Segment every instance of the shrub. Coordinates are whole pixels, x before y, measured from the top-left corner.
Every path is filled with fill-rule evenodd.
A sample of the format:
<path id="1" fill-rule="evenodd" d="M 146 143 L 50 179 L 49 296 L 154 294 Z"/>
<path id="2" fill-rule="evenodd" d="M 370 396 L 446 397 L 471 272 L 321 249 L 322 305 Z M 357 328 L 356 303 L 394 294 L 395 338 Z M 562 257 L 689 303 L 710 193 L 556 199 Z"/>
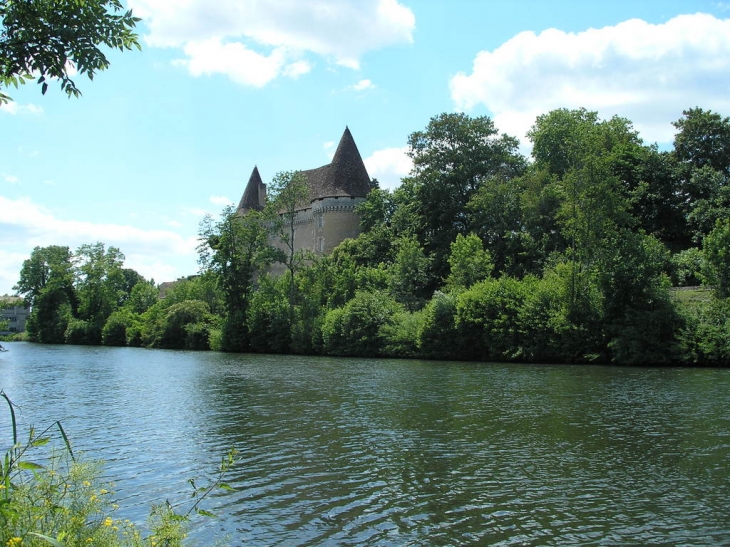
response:
<path id="1" fill-rule="evenodd" d="M 406 310 L 385 292 L 372 292 L 358 291 L 353 298 L 343 307 L 332 310 L 326 315 L 322 328 L 323 348 L 325 353 L 336 355 L 369 356 L 383 355 L 386 341 L 384 326 L 393 325 L 397 316 Z"/>
<path id="2" fill-rule="evenodd" d="M 192 505 L 183 513 L 168 503 L 152 506 L 148 531 L 144 531 L 129 521 L 113 518 L 116 506 L 112 504 L 110 487 L 100 481 L 101 467 L 98 463 L 82 461 L 74 455 L 63 427 L 57 422 L 39 434 L 31 427 L 27 443 L 19 442 L 13 405 L 5 393 L 0 390 L 0 396 L 7 402 L 12 420 L 13 444 L 0 462 L 0 545 L 10 547 L 131 547 L 182 547 L 186 534 L 186 524 L 192 514 L 211 515 L 200 508 L 200 504 L 215 488 L 231 489 L 221 479 L 234 462 L 235 452 L 231 451 L 222 461 L 217 478 L 204 487 L 193 486 Z M 45 454 L 43 465 L 30 460 L 35 450 L 49 443 L 54 429 L 60 434 L 64 444 Z"/>

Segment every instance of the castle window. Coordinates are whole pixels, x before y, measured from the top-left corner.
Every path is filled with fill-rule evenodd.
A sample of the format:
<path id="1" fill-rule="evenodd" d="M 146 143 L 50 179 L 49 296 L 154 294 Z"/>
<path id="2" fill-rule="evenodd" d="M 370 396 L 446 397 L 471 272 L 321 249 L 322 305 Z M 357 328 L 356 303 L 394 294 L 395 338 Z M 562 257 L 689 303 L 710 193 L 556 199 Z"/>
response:
<path id="1" fill-rule="evenodd" d="M 324 237 L 319 237 L 317 240 L 317 251 L 321 253 L 324 252 Z"/>
<path id="2" fill-rule="evenodd" d="M 321 229 L 324 225 L 324 215 L 319 215 L 317 219 L 317 227 Z"/>

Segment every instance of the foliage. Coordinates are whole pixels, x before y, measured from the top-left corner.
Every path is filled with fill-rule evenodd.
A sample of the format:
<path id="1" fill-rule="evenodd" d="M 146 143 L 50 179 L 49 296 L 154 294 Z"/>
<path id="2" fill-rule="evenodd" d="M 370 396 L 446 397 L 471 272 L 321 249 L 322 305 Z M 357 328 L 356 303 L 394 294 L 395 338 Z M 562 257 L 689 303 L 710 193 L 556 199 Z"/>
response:
<path id="1" fill-rule="evenodd" d="M 200 505 L 215 489 L 231 490 L 230 486 L 222 480 L 235 461 L 235 451 L 231 451 L 222 459 L 217 476 L 208 484 L 200 487 L 191 480 L 193 503 L 184 511 L 168 502 L 151 507 L 148 531 L 127 520 L 114 518 L 117 506 L 112 503 L 111 487 L 101 482 L 101 465 L 97 462 L 80 460 L 74 453 L 68 438 L 59 421 L 39 433 L 31 426 L 27 441 L 21 442 L 18 436 L 14 405 L 5 393 L 0 391 L 0 395 L 8 405 L 12 432 L 12 444 L 0 462 L 0 544 L 10 547 L 46 547 L 50 544 L 57 547 L 86 547 L 90 545 L 105 547 L 154 547 L 158 545 L 181 547 L 187 536 L 187 524 L 193 514 L 208 516 L 213 515 Z M 51 448 L 54 430 L 60 437 L 62 446 Z"/>
<path id="2" fill-rule="evenodd" d="M 25 297 L 25 302 L 32 310 L 27 325 L 27 329 L 32 340 L 44 343 L 62 343 L 68 322 L 76 310 L 78 301 L 74 284 L 74 273 L 71 253 L 68 247 L 56 246 L 35 247 L 29 259 L 23 262 L 18 282 L 13 289 Z"/>
<path id="3" fill-rule="evenodd" d="M 494 267 L 491 258 L 491 254 L 483 248 L 482 242 L 476 235 L 472 234 L 465 236 L 458 234 L 455 241 L 451 245 L 451 251 L 448 261 L 450 268 L 450 272 L 446 282 L 446 287 L 452 290 L 468 289 L 477 282 L 489 277 Z"/>
<path id="4" fill-rule="evenodd" d="M 206 303 L 198 300 L 187 300 L 182 302 L 174 304 L 167 309 L 161 324 L 160 340 L 159 345 L 164 348 L 202 350 L 209 349 L 208 342 L 209 327 L 213 320 L 209 307 Z"/>
<path id="5" fill-rule="evenodd" d="M 519 335 L 519 320 L 520 310 L 529 293 L 526 283 L 507 277 L 496 279 L 487 279 L 476 284 L 457 296 L 455 322 L 458 338 L 463 343 L 459 354 L 470 359 L 487 360 L 495 360 L 514 359 L 520 355 L 522 344 Z"/>
<path id="6" fill-rule="evenodd" d="M 331 310 L 327 313 L 322 327 L 323 349 L 326 354 L 348 356 L 377 356 L 383 354 L 386 337 L 385 327 L 394 324 L 396 319 L 404 310 L 394 299 L 383 292 L 374 292 L 358 291 L 353 298 L 345 306 Z"/>
<path id="7" fill-rule="evenodd" d="M 161 299 L 154 284 L 122 266 L 120 251 L 99 244 L 81 247 L 74 256 L 64 247 L 37 248 L 23 267 L 17 288 L 33 306 L 28 331 L 35 341 L 118 344 L 263 352 L 551 362 L 607 362 L 624 364 L 725 363 L 722 336 L 728 334 L 721 303 L 729 294 L 727 250 L 730 246 L 729 120 L 712 112 L 691 108 L 677 124 L 675 150 L 663 151 L 643 143 L 629 120 L 618 117 L 604 119 L 586 109 L 558 109 L 538 117 L 528 135 L 533 144 L 532 163 L 517 153 L 517 140 L 499 133 L 490 118 L 442 113 L 408 138 L 414 169 L 392 193 L 375 186 L 359 208 L 362 234 L 344 241 L 327 256 L 315 256 L 294 239 L 297 214 L 310 200 L 301 173 L 278 173 L 270 187 L 268 208 L 242 216 L 227 207 L 218 219 L 205 218 L 199 232 L 201 274 L 165 286 Z M 700 282 L 717 287 L 716 301 L 690 303 L 670 296 L 669 287 Z"/>
<path id="8" fill-rule="evenodd" d="M 124 256 L 116 247 L 110 247 L 106 251 L 104 244 L 100 242 L 92 245 L 82 245 L 76 252 L 74 257 L 76 274 L 76 291 L 79 303 L 78 307 L 77 318 L 85 323 L 85 331 L 84 340 L 88 343 L 98 344 L 101 340 L 101 331 L 110 314 L 124 303 L 129 298 L 127 278 L 123 269 Z"/>
<path id="9" fill-rule="evenodd" d="M 672 284 L 679 287 L 699 285 L 701 272 L 703 267 L 703 254 L 700 248 L 690 247 L 671 256 L 671 274 Z"/>
<path id="10" fill-rule="evenodd" d="M 704 259 L 703 263 L 702 274 L 707 283 L 715 287 L 718 298 L 726 298 L 730 296 L 730 217 L 723 221 L 717 220 L 714 228 L 707 236 L 704 240 L 703 245 L 702 255 Z"/>
<path id="11" fill-rule="evenodd" d="M 436 291 L 431 299 L 422 312 L 422 317 L 417 334 L 417 345 L 422 356 L 434 359 L 447 359 L 462 358 L 459 341 L 457 334 L 455 321 L 456 311 L 456 295 Z"/>
<path id="12" fill-rule="evenodd" d="M 391 279 L 390 283 L 391 291 L 395 298 L 409 310 L 414 311 L 421 308 L 427 295 L 426 289 L 429 278 L 430 260 L 426 257 L 420 243 L 413 237 L 403 237 L 394 242 L 394 246 L 397 250 L 394 262 L 390 268 Z"/>
<path id="13" fill-rule="evenodd" d="M 525 166 L 524 158 L 517 153 L 518 140 L 512 137 L 499 134 L 492 120 L 486 116 L 473 118 L 461 113 L 439 115 L 432 118 L 425 130 L 412 133 L 408 138 L 409 154 L 413 161 L 413 171 L 403 184 L 412 194 L 413 217 L 412 223 L 416 234 L 433 262 L 435 280 L 442 280 L 447 274 L 449 249 L 458 234 L 465 235 L 474 229 L 467 205 L 483 183 L 491 177 L 499 176 L 509 178 L 520 174 Z"/>
<path id="14" fill-rule="evenodd" d="M 295 240 L 297 212 L 307 204 L 309 196 L 309 192 L 304 175 L 300 172 L 278 172 L 269 186 L 269 195 L 270 199 L 267 204 L 266 213 L 271 224 L 272 233 L 283 247 L 283 251 L 277 260 L 285 265 L 288 275 L 289 322 L 290 326 L 294 324 L 294 314 L 296 295 L 296 288 L 295 275 L 305 264 L 313 259 L 313 252 L 299 247 Z"/>
<path id="15" fill-rule="evenodd" d="M 129 311 L 124 309 L 113 312 L 109 317 L 102 330 L 102 344 L 109 346 L 123 346 L 127 345 L 127 330 L 133 323 L 133 314 Z"/>
<path id="16" fill-rule="evenodd" d="M 76 72 L 87 75 L 92 81 L 96 72 L 108 68 L 109 62 L 100 45 L 122 51 L 140 47 L 134 28 L 140 19 L 133 16 L 131 10 L 125 12 L 121 0 L 0 0 L 0 86 L 19 85 L 36 78 L 44 95 L 50 80 L 59 80 L 62 89 L 70 96 L 79 96 L 80 92 L 72 78 Z M 10 100 L 8 96 L 0 93 L 0 105 Z"/>
<path id="17" fill-rule="evenodd" d="M 683 327 L 679 333 L 679 340 L 683 353 L 683 362 L 714 366 L 730 366 L 730 313 L 730 299 L 713 299 L 711 302 L 693 306 L 685 310 Z"/>
<path id="18" fill-rule="evenodd" d="M 287 296 L 288 290 L 288 279 L 282 277 L 274 279 L 264 275 L 259 281 L 259 287 L 253 297 L 247 319 L 250 332 L 249 346 L 253 351 L 265 353 L 284 353 L 289 351 L 291 340 L 291 328 L 289 304 Z"/>
<path id="19" fill-rule="evenodd" d="M 268 244 L 268 233 L 265 220 L 261 214 L 254 210 L 249 211 L 244 215 L 239 215 L 233 207 L 229 205 L 221 214 L 219 222 L 214 222 L 210 216 L 206 216 L 200 226 L 199 235 L 200 244 L 198 248 L 200 264 L 205 271 L 212 273 L 225 301 L 225 316 L 221 333 L 221 349 L 228 351 L 241 351 L 247 348 L 247 330 L 246 319 L 256 276 L 260 274 L 266 266 L 270 265 L 275 256 L 274 249 Z"/>

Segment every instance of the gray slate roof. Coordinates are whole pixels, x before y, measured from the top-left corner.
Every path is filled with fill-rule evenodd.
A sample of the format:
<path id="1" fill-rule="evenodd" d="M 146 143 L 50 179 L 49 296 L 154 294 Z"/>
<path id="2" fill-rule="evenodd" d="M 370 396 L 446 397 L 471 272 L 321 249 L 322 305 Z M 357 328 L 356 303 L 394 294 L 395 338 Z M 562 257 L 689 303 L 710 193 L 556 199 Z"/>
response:
<path id="1" fill-rule="evenodd" d="M 327 165 L 314 169 L 302 171 L 307 180 L 310 191 L 310 200 L 314 200 L 329 197 L 366 197 L 370 190 L 370 179 L 359 152 L 349 129 L 346 127 L 331 163 Z"/>
<path id="2" fill-rule="evenodd" d="M 237 209 L 244 212 L 251 209 L 262 211 L 265 205 L 266 193 L 266 187 L 261 178 L 257 166 L 255 166 L 246 187 Z"/>
<path id="3" fill-rule="evenodd" d="M 346 127 L 335 153 L 331 163 L 314 169 L 300 171 L 305 178 L 310 191 L 308 202 L 328 197 L 366 197 L 370 190 L 370 179 L 350 130 Z M 266 187 L 262 180 L 257 167 L 254 168 L 238 207 L 239 211 L 244 212 L 251 209 L 260 210 L 264 208 L 266 196 Z M 308 207 L 307 203 L 301 206 Z"/>

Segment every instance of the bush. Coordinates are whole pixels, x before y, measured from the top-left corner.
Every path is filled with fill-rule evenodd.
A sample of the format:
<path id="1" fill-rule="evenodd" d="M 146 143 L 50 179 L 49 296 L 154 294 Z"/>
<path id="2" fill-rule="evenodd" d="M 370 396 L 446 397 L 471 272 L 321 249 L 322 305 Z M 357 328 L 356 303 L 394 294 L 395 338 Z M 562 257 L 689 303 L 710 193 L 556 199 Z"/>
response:
<path id="1" fill-rule="evenodd" d="M 680 344 L 683 351 L 682 359 L 686 362 L 691 362 L 702 365 L 721 366 L 730 366 L 730 299 L 716 299 L 708 304 L 693 307 L 685 313 L 685 326 L 680 335 Z"/>
<path id="2" fill-rule="evenodd" d="M 432 359 L 443 359 L 458 358 L 459 345 L 457 340 L 455 320 L 456 310 L 456 295 L 436 291 L 431 300 L 424 309 L 417 336 L 417 342 L 422 356 Z"/>
<path id="3" fill-rule="evenodd" d="M 460 350 L 461 357 L 469 359 L 488 360 L 516 359 L 522 352 L 519 334 L 519 319 L 520 309 L 527 296 L 528 290 L 524 282 L 508 277 L 503 277 L 497 280 L 491 279 L 476 283 L 473 287 L 457 296 L 456 311 L 456 325 L 459 339 L 465 344 Z"/>
<path id="4" fill-rule="evenodd" d="M 101 338 L 101 333 L 91 322 L 80 319 L 71 319 L 69 322 L 65 332 L 65 343 L 82 345 L 89 344 L 98 344 Z"/>
<path id="5" fill-rule="evenodd" d="M 175 349 L 208 349 L 208 328 L 213 318 L 206 303 L 198 300 L 186 300 L 169 307 L 162 323 L 162 334 L 160 342 L 160 347 Z"/>
<path id="6" fill-rule="evenodd" d="M 74 455 L 62 425 L 58 421 L 38 435 L 32 427 L 26 444 L 18 441 L 13 405 L 5 393 L 0 391 L 0 395 L 8 404 L 12 421 L 13 442 L 0 463 L 0 545 L 10 547 L 131 547 L 182 547 L 186 534 L 186 524 L 193 513 L 210 515 L 198 506 L 216 488 L 230 489 L 221 479 L 234 462 L 235 452 L 231 451 L 222 461 L 218 476 L 205 487 L 193 487 L 192 504 L 186 512 L 180 512 L 168 503 L 152 506 L 148 531 L 144 531 L 129 521 L 113 518 L 117 507 L 111 503 L 113 492 L 100 481 L 101 467 L 98 463 L 81 461 Z M 38 448 L 49 443 L 55 427 L 63 441 L 62 446 L 52 450 L 50 458 L 45 454 L 43 466 L 29 459 Z"/>
<path id="7" fill-rule="evenodd" d="M 109 346 L 123 346 L 127 345 L 127 329 L 131 326 L 133 319 L 130 313 L 126 311 L 116 311 L 110 315 L 102 330 L 102 344 Z"/>
<path id="8" fill-rule="evenodd" d="M 325 353 L 335 355 L 345 355 L 369 357 L 384 354 L 386 339 L 384 327 L 393 325 L 397 317 L 406 310 L 390 296 L 383 292 L 372 292 L 358 291 L 353 298 L 344 307 L 331 310 L 325 317 L 322 329 L 323 349 Z"/>
<path id="9" fill-rule="evenodd" d="M 286 278 L 283 276 L 276 281 L 266 276 L 260 280 L 259 288 L 253 296 L 248 312 L 249 346 L 254 351 L 264 353 L 285 353 L 289 351 L 291 340 L 291 333 L 289 316 L 290 312 L 289 304 L 287 295 Z"/>

